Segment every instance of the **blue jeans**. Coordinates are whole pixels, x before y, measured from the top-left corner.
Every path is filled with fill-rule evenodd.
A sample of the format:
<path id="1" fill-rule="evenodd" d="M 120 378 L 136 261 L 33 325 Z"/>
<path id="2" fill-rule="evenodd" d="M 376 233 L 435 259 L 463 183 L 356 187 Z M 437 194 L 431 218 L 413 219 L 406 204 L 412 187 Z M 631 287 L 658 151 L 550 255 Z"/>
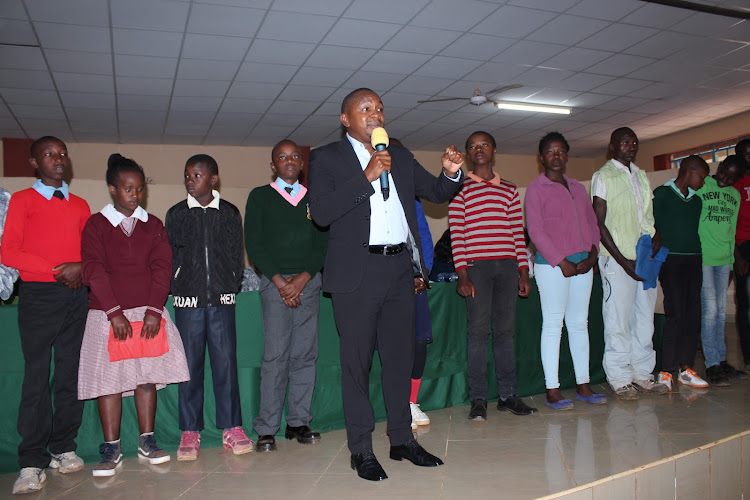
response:
<path id="1" fill-rule="evenodd" d="M 725 329 L 725 321 L 728 283 L 730 268 L 729 264 L 722 266 L 702 266 L 703 282 L 701 290 L 701 338 L 706 368 L 717 365 L 722 361 L 726 360 Z"/>

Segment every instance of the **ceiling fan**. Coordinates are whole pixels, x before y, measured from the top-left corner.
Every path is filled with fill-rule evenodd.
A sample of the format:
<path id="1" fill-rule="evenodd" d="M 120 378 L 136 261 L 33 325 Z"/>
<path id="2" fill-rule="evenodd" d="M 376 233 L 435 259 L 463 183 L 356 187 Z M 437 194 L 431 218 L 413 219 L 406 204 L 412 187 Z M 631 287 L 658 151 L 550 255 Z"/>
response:
<path id="1" fill-rule="evenodd" d="M 493 100 L 488 98 L 487 95 L 493 95 L 513 89 L 523 87 L 521 84 L 514 84 L 510 85 L 502 86 L 491 90 L 484 95 L 479 88 L 475 89 L 473 95 L 469 98 L 461 97 L 441 98 L 416 101 L 420 104 L 423 103 L 440 102 L 458 100 L 467 100 L 472 104 L 478 106 L 489 102 L 494 104 Z"/>

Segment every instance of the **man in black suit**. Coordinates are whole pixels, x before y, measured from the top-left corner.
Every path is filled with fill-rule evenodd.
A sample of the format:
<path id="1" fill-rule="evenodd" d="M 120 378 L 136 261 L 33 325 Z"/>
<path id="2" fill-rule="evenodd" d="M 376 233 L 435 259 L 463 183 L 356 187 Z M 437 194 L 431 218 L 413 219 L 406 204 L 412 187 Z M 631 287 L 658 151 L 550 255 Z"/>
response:
<path id="1" fill-rule="evenodd" d="M 388 417 L 387 432 L 391 443 L 390 457 L 395 460 L 407 459 L 419 466 L 437 466 L 444 462 L 423 449 L 412 436 L 409 403 L 410 379 L 414 345 L 414 276 L 424 276 L 425 265 L 421 253 L 414 200 L 415 196 L 437 203 L 445 202 L 461 188 L 463 156 L 454 146 L 448 147 L 442 157 L 443 173 L 436 177 L 427 172 L 406 148 L 393 145 L 387 150 L 375 152 L 371 144 L 371 131 L 384 125 L 383 105 L 379 96 L 370 89 L 357 89 L 343 99 L 340 120 L 348 132 L 343 139 L 311 151 L 308 173 L 311 215 L 318 225 L 331 227 L 322 288 L 331 293 L 336 324 L 340 337 L 343 401 L 352 468 L 364 479 L 379 480 L 388 478 L 372 452 L 373 411 L 369 399 L 369 375 L 376 338 L 382 365 L 382 384 Z M 390 197 L 385 201 L 378 179 L 382 171 L 389 171 Z"/>

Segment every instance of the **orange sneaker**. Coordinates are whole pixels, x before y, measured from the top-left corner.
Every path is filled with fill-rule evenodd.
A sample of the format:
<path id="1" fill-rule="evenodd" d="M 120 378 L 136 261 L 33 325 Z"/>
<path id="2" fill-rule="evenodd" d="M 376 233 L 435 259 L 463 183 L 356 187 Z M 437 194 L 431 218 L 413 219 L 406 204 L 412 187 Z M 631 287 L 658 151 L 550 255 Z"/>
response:
<path id="1" fill-rule="evenodd" d="M 671 391 L 673 386 L 673 376 L 668 372 L 660 371 L 657 378 L 657 383 L 667 386 L 669 391 Z"/>
<path id="2" fill-rule="evenodd" d="M 695 371 L 690 368 L 686 368 L 684 371 L 680 371 L 678 377 L 678 382 L 683 385 L 685 385 L 696 388 L 703 388 L 708 387 L 708 383 L 697 375 Z"/>

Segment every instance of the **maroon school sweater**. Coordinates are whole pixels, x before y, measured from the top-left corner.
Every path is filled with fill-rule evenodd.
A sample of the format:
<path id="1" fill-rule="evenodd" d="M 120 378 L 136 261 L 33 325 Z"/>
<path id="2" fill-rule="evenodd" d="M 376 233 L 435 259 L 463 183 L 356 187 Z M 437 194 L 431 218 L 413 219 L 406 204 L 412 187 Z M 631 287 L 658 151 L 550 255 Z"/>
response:
<path id="1" fill-rule="evenodd" d="M 166 230 L 159 219 L 150 214 L 146 223 L 138 221 L 130 237 L 126 236 L 120 226 L 114 227 L 100 212 L 90 217 L 83 231 L 81 248 L 83 282 L 90 287 L 90 299 L 89 308 L 104 311 L 109 319 L 122 313 L 122 310 L 143 306 L 149 307 L 145 313 L 160 317 L 170 289 L 172 252 L 168 242 Z"/>

